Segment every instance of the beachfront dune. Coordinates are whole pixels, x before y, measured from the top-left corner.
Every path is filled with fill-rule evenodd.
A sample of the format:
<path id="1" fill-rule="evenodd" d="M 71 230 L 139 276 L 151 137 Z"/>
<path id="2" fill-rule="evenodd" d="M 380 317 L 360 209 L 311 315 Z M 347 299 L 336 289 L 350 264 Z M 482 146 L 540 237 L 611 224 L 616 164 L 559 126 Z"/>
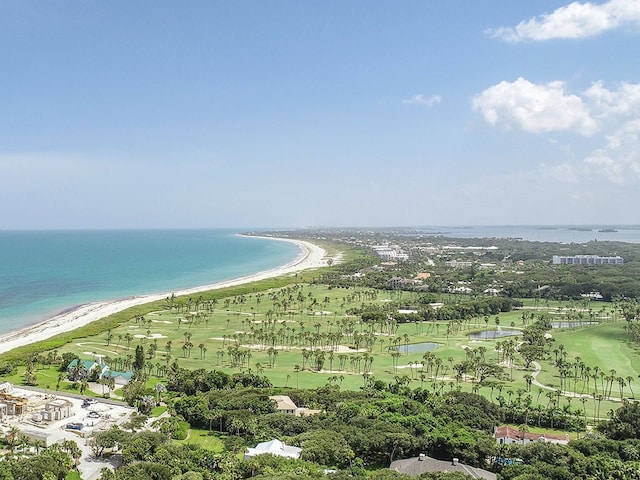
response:
<path id="1" fill-rule="evenodd" d="M 293 262 L 274 269 L 235 279 L 173 292 L 168 292 L 132 297 L 111 301 L 105 301 L 88 304 L 62 313 L 35 325 L 4 335 L 0 337 L 0 354 L 21 346 L 47 339 L 61 333 L 70 331 L 113 314 L 141 304 L 164 299 L 173 294 L 177 296 L 190 295 L 206 291 L 228 287 L 289 274 L 308 269 L 317 268 L 327 265 L 325 250 L 314 244 L 305 241 L 268 237 L 269 239 L 292 242 L 300 247 L 300 254 Z"/>

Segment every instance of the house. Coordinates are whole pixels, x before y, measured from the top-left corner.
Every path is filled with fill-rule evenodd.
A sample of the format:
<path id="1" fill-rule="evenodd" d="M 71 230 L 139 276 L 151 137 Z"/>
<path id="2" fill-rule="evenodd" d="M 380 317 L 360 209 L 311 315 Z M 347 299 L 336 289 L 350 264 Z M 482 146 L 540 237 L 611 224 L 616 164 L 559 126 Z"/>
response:
<path id="1" fill-rule="evenodd" d="M 5 389 L 5 391 L 0 392 L 0 418 L 6 415 L 21 415 L 27 411 L 28 398 L 23 396 L 13 395 L 12 393 L 8 393 Z M 13 389 L 10 390 L 13 392 Z"/>
<path id="2" fill-rule="evenodd" d="M 297 407 L 295 403 L 291 400 L 289 396 L 283 395 L 275 395 L 268 398 L 276 402 L 276 408 L 279 413 L 289 414 L 302 417 L 301 416 L 315 415 L 321 412 L 321 410 L 310 409 L 303 407 Z"/>
<path id="3" fill-rule="evenodd" d="M 300 457 L 302 449 L 298 447 L 288 446 L 279 440 L 275 439 L 270 441 L 257 444 L 255 448 L 247 448 L 247 449 L 244 455 L 244 461 L 258 455 L 267 454 L 288 458 L 295 459 L 301 458 Z"/>
<path id="4" fill-rule="evenodd" d="M 570 441 L 568 435 L 558 435 L 547 433 L 534 433 L 524 432 L 512 427 L 505 425 L 501 426 L 495 427 L 494 432 L 494 436 L 499 444 L 514 444 L 512 443 L 527 444 L 533 442 L 545 442 L 561 444 L 566 444 Z"/>
<path id="5" fill-rule="evenodd" d="M 45 410 L 41 414 L 43 420 L 50 421 L 55 421 L 67 418 L 73 414 L 71 409 L 72 405 L 72 401 L 61 399 L 56 399 L 45 404 Z"/>
<path id="6" fill-rule="evenodd" d="M 455 458 L 451 461 L 445 461 L 439 460 L 420 454 L 419 456 L 407 459 L 393 461 L 389 468 L 397 472 L 414 476 L 419 476 L 425 473 L 432 472 L 441 472 L 445 473 L 458 472 L 475 479 L 496 480 L 497 478 L 496 474 L 479 468 L 469 466 L 461 463 Z"/>
<path id="7" fill-rule="evenodd" d="M 123 386 L 128 384 L 131 380 L 133 376 L 133 372 L 124 372 L 109 370 L 104 374 L 104 378 L 113 378 L 116 385 Z"/>
<path id="8" fill-rule="evenodd" d="M 283 395 L 277 395 L 273 396 L 270 396 L 269 399 L 273 400 L 277 403 L 276 407 L 279 413 L 282 413 L 294 415 L 298 408 L 295 403 L 291 400 L 289 396 Z"/>
<path id="9" fill-rule="evenodd" d="M 98 355 L 98 361 L 92 360 L 85 360 L 75 359 L 69 363 L 67 367 L 68 377 L 70 381 L 76 381 L 89 376 L 92 371 L 96 373 L 97 379 L 108 378 L 114 378 L 116 385 L 125 385 L 129 383 L 133 375 L 133 372 L 126 372 L 112 371 L 108 365 L 102 363 L 102 356 Z"/>
<path id="10" fill-rule="evenodd" d="M 94 370 L 97 374 L 97 378 L 101 378 L 108 369 L 106 365 L 99 363 L 94 360 L 81 360 L 76 358 L 69 363 L 67 367 L 68 376 L 69 380 L 74 381 L 89 377 Z"/>

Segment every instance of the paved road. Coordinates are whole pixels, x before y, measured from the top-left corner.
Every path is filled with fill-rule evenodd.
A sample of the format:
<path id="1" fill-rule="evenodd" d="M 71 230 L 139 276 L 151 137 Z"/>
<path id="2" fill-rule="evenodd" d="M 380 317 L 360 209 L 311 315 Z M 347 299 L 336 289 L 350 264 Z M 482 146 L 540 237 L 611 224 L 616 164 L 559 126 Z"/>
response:
<path id="1" fill-rule="evenodd" d="M 83 400 L 86 399 L 96 399 L 100 402 L 118 406 L 127 406 L 129 405 L 125 402 L 117 400 L 91 396 L 84 395 L 72 393 L 67 391 L 62 392 L 54 390 L 46 389 L 35 387 L 20 385 L 16 385 L 15 388 L 32 391 L 45 394 L 54 395 L 79 399 Z"/>
<path id="2" fill-rule="evenodd" d="M 535 369 L 532 374 L 532 384 L 546 390 L 555 391 L 559 390 L 554 387 L 540 383 L 537 379 L 537 375 L 541 372 L 541 366 L 538 362 L 534 361 L 532 363 Z M 561 395 L 566 397 L 583 398 L 593 398 L 593 396 L 589 394 L 581 394 L 568 391 L 561 391 Z M 619 399 L 613 398 L 606 398 L 607 400 L 614 401 L 620 401 Z"/>

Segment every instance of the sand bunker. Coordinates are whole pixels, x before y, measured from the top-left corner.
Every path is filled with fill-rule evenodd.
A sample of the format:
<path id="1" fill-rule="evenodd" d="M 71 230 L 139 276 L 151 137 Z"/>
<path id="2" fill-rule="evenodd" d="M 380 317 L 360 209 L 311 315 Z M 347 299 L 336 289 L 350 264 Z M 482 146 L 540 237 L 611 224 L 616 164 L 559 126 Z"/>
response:
<path id="1" fill-rule="evenodd" d="M 148 336 L 143 334 L 136 334 L 135 333 L 134 338 L 141 338 L 156 339 L 167 338 L 167 336 L 159 333 L 154 333 Z"/>

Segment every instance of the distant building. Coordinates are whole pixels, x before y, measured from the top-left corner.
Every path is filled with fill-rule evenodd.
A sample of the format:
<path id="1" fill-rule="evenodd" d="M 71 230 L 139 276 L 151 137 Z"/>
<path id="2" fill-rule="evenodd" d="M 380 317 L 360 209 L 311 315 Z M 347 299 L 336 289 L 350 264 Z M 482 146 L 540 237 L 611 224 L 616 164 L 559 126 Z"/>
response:
<path id="1" fill-rule="evenodd" d="M 409 255 L 405 253 L 398 249 L 393 248 L 385 245 L 379 246 L 373 246 L 372 248 L 377 255 L 382 259 L 387 261 L 394 260 L 405 261 L 409 259 Z"/>
<path id="2" fill-rule="evenodd" d="M 552 264 L 557 265 L 573 265 L 577 264 L 582 265 L 603 265 L 607 264 L 620 265 L 624 264 L 624 259 L 619 256 L 584 255 L 564 256 L 554 255 L 552 258 Z"/>
<path id="3" fill-rule="evenodd" d="M 463 261 L 451 260 L 449 261 L 445 261 L 445 266 L 453 268 L 468 268 L 472 266 L 473 262 L 467 261 Z"/>
<path id="4" fill-rule="evenodd" d="M 400 473 L 415 476 L 419 476 L 425 473 L 432 472 L 442 472 L 447 473 L 458 472 L 475 479 L 496 480 L 496 474 L 479 468 L 469 466 L 461 463 L 455 458 L 451 461 L 444 461 L 435 459 L 422 454 L 420 456 L 392 462 L 389 468 Z"/>
<path id="5" fill-rule="evenodd" d="M 464 286 L 460 286 L 454 287 L 452 286 L 447 289 L 449 293 L 460 294 L 469 294 L 473 293 L 473 289 L 469 287 Z"/>
<path id="6" fill-rule="evenodd" d="M 586 298 L 592 300 L 602 300 L 604 299 L 603 295 L 599 292 L 591 292 L 587 294 L 581 294 L 582 299 L 583 298 Z"/>
<path id="7" fill-rule="evenodd" d="M 258 455 L 269 454 L 282 457 L 294 459 L 299 459 L 302 452 L 302 448 L 285 445 L 282 441 L 275 439 L 270 441 L 257 444 L 255 448 L 247 448 L 247 449 L 244 455 L 244 460 L 247 460 Z"/>
<path id="8" fill-rule="evenodd" d="M 500 289 L 493 288 L 490 288 L 486 289 L 482 292 L 488 295 L 496 296 L 500 294 L 502 290 Z"/>
<path id="9" fill-rule="evenodd" d="M 566 444 L 570 441 L 568 435 L 558 435 L 546 433 L 534 433 L 524 432 L 506 425 L 495 427 L 494 436 L 499 444 L 512 444 L 516 443 L 521 444 L 526 444 L 534 442 L 544 442 L 562 444 Z"/>

